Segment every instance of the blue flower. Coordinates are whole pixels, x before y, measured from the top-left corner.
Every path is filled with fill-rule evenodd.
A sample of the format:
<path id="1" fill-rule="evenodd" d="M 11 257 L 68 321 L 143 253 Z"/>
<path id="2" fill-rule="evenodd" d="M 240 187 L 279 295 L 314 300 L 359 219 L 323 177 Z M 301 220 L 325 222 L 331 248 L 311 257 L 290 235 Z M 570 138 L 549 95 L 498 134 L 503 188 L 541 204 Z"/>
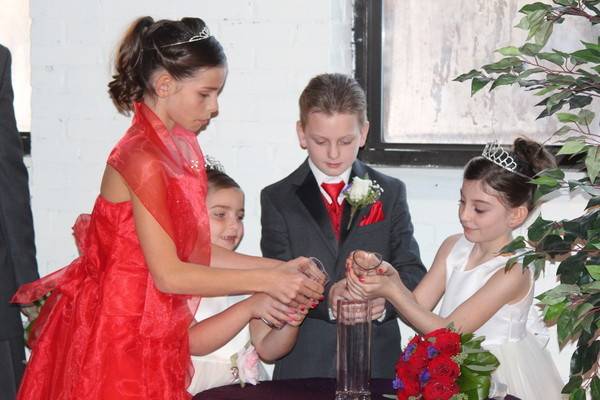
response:
<path id="1" fill-rule="evenodd" d="M 435 357 L 439 354 L 439 352 L 433 345 L 429 345 L 427 349 L 428 358 L 431 359 Z"/>
<path id="2" fill-rule="evenodd" d="M 424 369 L 419 375 L 419 378 L 421 385 L 425 385 L 430 379 L 431 377 L 429 372 L 428 369 Z"/>
<path id="3" fill-rule="evenodd" d="M 416 345 L 414 344 L 409 344 L 405 349 L 402 355 L 402 357 L 403 361 L 407 362 L 410 358 L 416 349 Z"/>
<path id="4" fill-rule="evenodd" d="M 404 389 L 404 385 L 402 381 L 399 377 L 396 377 L 393 381 L 392 383 L 394 391 L 395 390 L 402 390 Z"/>

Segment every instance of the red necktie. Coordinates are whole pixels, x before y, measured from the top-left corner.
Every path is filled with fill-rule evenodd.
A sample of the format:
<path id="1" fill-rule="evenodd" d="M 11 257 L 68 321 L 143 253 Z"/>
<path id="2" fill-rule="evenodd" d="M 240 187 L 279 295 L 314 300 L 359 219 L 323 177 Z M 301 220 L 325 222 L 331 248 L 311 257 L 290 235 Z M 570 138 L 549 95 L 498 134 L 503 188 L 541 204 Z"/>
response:
<path id="1" fill-rule="evenodd" d="M 324 202 L 335 234 L 338 239 L 340 234 L 340 227 L 343 207 L 338 203 L 338 198 L 340 193 L 345 186 L 345 183 L 343 181 L 336 183 L 322 183 L 321 186 L 327 194 L 328 194 L 332 201 L 331 203 Z"/>

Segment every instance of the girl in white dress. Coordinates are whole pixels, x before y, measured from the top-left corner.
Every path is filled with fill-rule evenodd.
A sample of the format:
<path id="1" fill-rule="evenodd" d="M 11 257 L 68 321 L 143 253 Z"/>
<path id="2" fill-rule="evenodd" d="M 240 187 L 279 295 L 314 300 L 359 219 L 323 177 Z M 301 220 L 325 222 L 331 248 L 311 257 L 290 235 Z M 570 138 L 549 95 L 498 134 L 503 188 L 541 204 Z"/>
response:
<path id="1" fill-rule="evenodd" d="M 240 378 L 247 383 L 253 383 L 270 378 L 257 358 L 270 363 L 288 353 L 295 343 L 298 327 L 308 311 L 303 305 L 298 310 L 284 305 L 265 294 L 261 293 L 250 296 L 231 296 L 203 298 L 196 314 L 197 323 L 190 328 L 190 348 L 194 370 L 194 375 L 187 391 L 193 394 L 215 387 L 241 382 Z M 238 184 L 217 166 L 207 166 L 208 190 L 206 201 L 209 217 L 212 243 L 230 250 L 235 250 L 241 241 L 244 231 L 243 221 L 244 215 L 244 194 Z M 237 357 L 236 367 L 231 359 Z"/>
<path id="2" fill-rule="evenodd" d="M 507 393 L 528 400 L 541 400 L 560 399 L 563 384 L 549 354 L 527 329 L 527 321 L 533 299 L 534 283 L 532 272 L 518 264 L 508 271 L 504 269 L 508 258 L 500 254 L 500 250 L 512 240 L 512 231 L 523 223 L 534 206 L 532 197 L 536 186 L 529 183 L 530 178 L 543 169 L 555 166 L 553 158 L 540 144 L 519 138 L 514 143 L 512 152 L 508 152 L 493 144 L 486 146 L 482 156 L 471 159 L 465 168 L 460 196 L 459 217 L 464 233 L 451 236 L 443 242 L 428 273 L 412 293 L 405 287 L 395 269 L 384 263 L 373 276 L 356 276 L 350 267 L 347 271 L 349 288 L 355 295 L 369 298 L 384 297 L 394 305 L 403 318 L 422 334 L 452 324 L 461 333 L 473 332 L 486 337 L 483 345 L 499 359 L 500 365 L 493 377 L 496 388 L 505 388 Z M 431 312 L 443 296 L 439 316 Z"/>

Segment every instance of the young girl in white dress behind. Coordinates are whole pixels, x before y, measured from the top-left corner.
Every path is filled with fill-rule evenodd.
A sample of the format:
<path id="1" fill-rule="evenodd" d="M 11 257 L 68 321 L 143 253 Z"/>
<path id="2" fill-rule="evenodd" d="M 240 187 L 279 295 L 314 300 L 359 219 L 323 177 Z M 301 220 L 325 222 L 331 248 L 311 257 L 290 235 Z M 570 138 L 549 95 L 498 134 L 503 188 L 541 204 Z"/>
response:
<path id="1" fill-rule="evenodd" d="M 282 304 L 265 294 L 260 293 L 249 296 L 203 297 L 194 318 L 199 322 L 190 328 L 190 349 L 195 373 L 188 388 L 188 393 L 195 394 L 211 388 L 240 382 L 240 378 L 247 383 L 255 384 L 259 381 L 270 378 L 259 361 L 272 362 L 288 353 L 295 343 L 298 327 L 308 311 L 305 305 L 295 309 Z M 207 169 L 208 190 L 206 200 L 212 244 L 234 251 L 241 241 L 244 233 L 244 194 L 239 185 L 223 171 L 219 164 L 214 162 Z M 232 358 L 235 354 L 238 359 L 234 368 Z"/>
<path id="2" fill-rule="evenodd" d="M 534 206 L 533 201 L 535 185 L 529 183 L 530 178 L 542 170 L 554 166 L 554 159 L 540 144 L 520 138 L 515 140 L 512 153 L 493 145 L 487 145 L 482 156 L 471 159 L 465 168 L 460 193 L 459 217 L 464 233 L 448 237 L 442 244 L 428 273 L 412 293 L 405 287 L 395 269 L 384 263 L 373 276 L 356 276 L 350 267 L 347 272 L 349 288 L 355 295 L 371 298 L 382 296 L 392 303 L 403 317 L 419 332 L 426 333 L 452 324 L 461 333 L 473 332 L 486 337 L 483 345 L 499 359 L 500 365 L 493 377 L 496 388 L 505 388 L 509 394 L 528 400 L 541 400 L 560 399 L 563 383 L 549 354 L 526 328 L 529 311 L 532 306 L 534 287 L 533 273 L 517 264 L 507 272 L 504 268 L 509 256 L 500 254 L 500 250 L 512 240 L 512 231 L 523 223 Z M 431 312 L 443 297 L 439 316 Z"/>

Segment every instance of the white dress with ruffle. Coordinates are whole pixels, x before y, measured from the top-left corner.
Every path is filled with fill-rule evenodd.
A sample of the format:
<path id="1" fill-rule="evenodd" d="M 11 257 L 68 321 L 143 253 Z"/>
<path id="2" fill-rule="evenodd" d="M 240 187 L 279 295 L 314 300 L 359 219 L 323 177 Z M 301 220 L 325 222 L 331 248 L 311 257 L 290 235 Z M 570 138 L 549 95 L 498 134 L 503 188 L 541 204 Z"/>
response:
<path id="1" fill-rule="evenodd" d="M 538 316 L 532 307 L 534 286 L 533 277 L 530 290 L 523 299 L 514 304 L 507 304 L 502 307 L 483 325 L 474 334 L 486 337 L 483 346 L 498 358 L 500 365 L 493 375 L 493 381 L 500 394 L 505 387 L 508 394 L 529 400 L 544 400 L 561 399 L 562 381 L 550 355 L 543 347 L 535 332 L 531 332 L 532 320 Z M 446 259 L 446 288 L 440 311 L 441 317 L 446 317 L 478 291 L 500 269 L 505 267 L 508 257 L 498 256 L 469 270 L 465 270 L 473 245 L 462 235 L 457 242 Z"/>
<path id="2" fill-rule="evenodd" d="M 191 356 L 194 369 L 194 374 L 191 382 L 188 388 L 188 393 L 195 394 L 216 387 L 239 383 L 239 381 L 232 369 L 232 365 L 231 356 L 241 351 L 250 340 L 250 334 L 248 324 L 241 331 L 222 347 L 205 356 Z M 223 311 L 232 305 L 246 298 L 248 296 L 223 296 L 221 297 L 212 297 L 202 298 L 195 316 L 196 321 L 201 321 L 217 314 Z M 260 362 L 258 364 L 258 380 L 268 380 L 269 376 Z"/>

